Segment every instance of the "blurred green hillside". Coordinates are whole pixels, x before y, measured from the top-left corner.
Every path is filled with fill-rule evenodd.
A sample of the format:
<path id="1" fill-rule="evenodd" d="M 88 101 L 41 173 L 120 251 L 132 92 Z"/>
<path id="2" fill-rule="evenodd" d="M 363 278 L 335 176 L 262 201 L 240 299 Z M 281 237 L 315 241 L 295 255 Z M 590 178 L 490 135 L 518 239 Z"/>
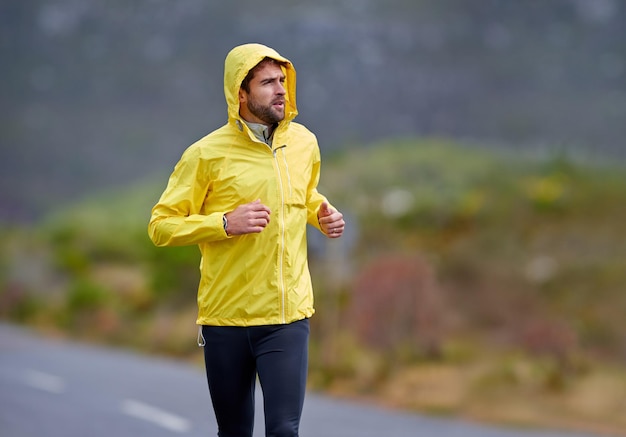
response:
<path id="1" fill-rule="evenodd" d="M 621 164 L 583 164 L 564 155 L 532 155 L 432 139 L 379 142 L 368 148 L 346 149 L 325 158 L 320 189 L 347 216 L 349 229 L 343 240 L 329 241 L 310 233 L 311 268 L 316 289 L 316 314 L 312 320 L 310 388 L 408 409 L 501 422 L 605 432 L 612 435 L 626 435 L 623 408 L 626 403 L 626 339 L 624 335 L 626 307 L 626 172 Z M 44 332 L 199 361 L 202 357 L 195 343 L 195 302 L 199 257 L 197 247 L 155 249 L 145 233 L 150 211 L 164 187 L 165 175 L 156 182 L 148 182 L 60 209 L 36 226 L 5 228 L 0 233 L 0 316 L 5 320 L 32 325 Z"/>

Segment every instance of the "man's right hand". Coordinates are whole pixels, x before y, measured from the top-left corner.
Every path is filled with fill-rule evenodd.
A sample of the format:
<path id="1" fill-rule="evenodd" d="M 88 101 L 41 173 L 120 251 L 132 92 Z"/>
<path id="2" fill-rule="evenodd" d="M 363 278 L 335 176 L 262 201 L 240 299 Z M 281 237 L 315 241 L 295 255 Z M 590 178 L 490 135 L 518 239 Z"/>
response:
<path id="1" fill-rule="evenodd" d="M 225 214 L 228 223 L 227 230 L 229 235 L 239 235 L 253 233 L 259 233 L 264 230 L 270 220 L 270 209 L 266 206 L 259 199 L 246 204 L 240 205 L 234 210 Z"/>

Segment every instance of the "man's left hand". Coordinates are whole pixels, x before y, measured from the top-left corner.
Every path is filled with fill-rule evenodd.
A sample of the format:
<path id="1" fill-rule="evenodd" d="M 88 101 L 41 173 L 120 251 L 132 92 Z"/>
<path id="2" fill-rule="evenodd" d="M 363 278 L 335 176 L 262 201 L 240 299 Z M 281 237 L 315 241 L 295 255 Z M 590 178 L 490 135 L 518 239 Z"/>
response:
<path id="1" fill-rule="evenodd" d="M 318 212 L 318 221 L 323 232 L 330 238 L 338 238 L 342 236 L 345 226 L 345 222 L 343 218 L 343 214 L 331 207 L 327 202 L 323 202 Z"/>

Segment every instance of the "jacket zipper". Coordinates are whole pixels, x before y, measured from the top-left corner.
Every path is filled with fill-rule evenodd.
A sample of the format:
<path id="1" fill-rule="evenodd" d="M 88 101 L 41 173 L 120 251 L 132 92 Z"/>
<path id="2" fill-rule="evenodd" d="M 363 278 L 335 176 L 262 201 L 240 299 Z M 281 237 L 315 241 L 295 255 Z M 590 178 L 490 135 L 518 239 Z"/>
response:
<path id="1" fill-rule="evenodd" d="M 282 219 L 280 223 L 280 234 L 281 242 L 279 262 L 279 267 L 281 295 L 281 319 L 283 324 L 286 323 L 285 312 L 285 304 L 286 294 L 284 280 L 284 273 L 283 269 L 284 265 L 285 239 L 285 223 L 284 218 L 285 198 L 285 194 L 282 176 L 277 156 L 277 150 L 286 146 L 282 146 L 273 150 L 273 155 L 278 175 L 279 183 L 280 185 L 281 201 Z"/>

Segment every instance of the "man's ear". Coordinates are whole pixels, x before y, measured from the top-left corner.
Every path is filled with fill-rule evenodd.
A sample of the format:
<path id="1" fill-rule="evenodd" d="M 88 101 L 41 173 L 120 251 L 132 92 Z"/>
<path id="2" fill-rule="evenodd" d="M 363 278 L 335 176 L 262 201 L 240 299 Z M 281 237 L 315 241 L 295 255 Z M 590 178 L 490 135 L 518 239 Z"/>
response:
<path id="1" fill-rule="evenodd" d="M 245 92 L 241 87 L 238 92 L 238 98 L 240 103 L 244 103 L 246 100 L 246 94 Z"/>

